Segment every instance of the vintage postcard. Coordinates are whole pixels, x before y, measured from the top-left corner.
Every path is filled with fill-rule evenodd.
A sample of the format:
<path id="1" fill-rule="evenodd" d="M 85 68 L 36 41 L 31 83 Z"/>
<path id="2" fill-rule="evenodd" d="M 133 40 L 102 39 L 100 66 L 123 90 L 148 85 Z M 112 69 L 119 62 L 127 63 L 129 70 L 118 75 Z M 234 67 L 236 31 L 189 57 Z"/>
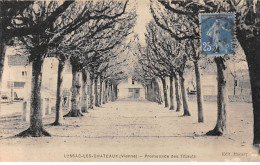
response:
<path id="1" fill-rule="evenodd" d="M 260 161 L 260 15 L 260 0 L 93 0 L 51 0 L 42 1 L 0 0 L 0 162 L 256 162 Z"/>

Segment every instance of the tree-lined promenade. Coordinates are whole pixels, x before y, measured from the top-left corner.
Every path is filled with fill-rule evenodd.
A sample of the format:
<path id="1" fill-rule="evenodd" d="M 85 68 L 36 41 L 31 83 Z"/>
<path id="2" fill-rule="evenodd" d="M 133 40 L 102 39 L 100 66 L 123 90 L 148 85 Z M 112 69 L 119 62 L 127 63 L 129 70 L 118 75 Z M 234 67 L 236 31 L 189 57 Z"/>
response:
<path id="1" fill-rule="evenodd" d="M 7 42 L 12 42 L 21 46 L 29 55 L 29 59 L 32 64 L 32 82 L 31 101 L 30 127 L 16 136 L 51 136 L 48 132 L 44 130 L 42 122 L 41 102 L 42 65 L 45 57 L 56 57 L 59 61 L 57 82 L 56 117 L 55 121 L 53 125 L 62 125 L 61 102 L 62 76 L 65 60 L 70 60 L 73 75 L 72 84 L 71 112 L 64 116 L 73 117 L 82 116 L 81 108 L 84 112 L 88 112 L 85 105 L 86 99 L 81 99 L 81 103 L 82 107 L 80 107 L 80 95 L 81 85 L 79 78 L 79 72 L 82 72 L 83 89 L 82 95 L 85 95 L 86 79 L 86 70 L 90 73 L 91 88 L 92 88 L 94 79 L 100 78 L 100 81 L 108 81 L 109 85 L 105 90 L 110 90 L 116 85 L 117 81 L 110 81 L 115 76 L 123 76 L 120 70 L 113 68 L 113 62 L 118 61 L 119 67 L 123 63 L 117 60 L 117 52 L 111 50 L 122 44 L 125 37 L 130 34 L 135 21 L 135 15 L 134 10 L 130 10 L 126 11 L 128 1 L 116 2 L 118 1 L 99 1 L 95 2 L 91 1 L 81 2 L 65 1 L 61 3 L 57 1 L 49 2 L 40 1 L 23 4 L 25 7 L 17 6 L 22 2 L 18 2 L 13 10 L 8 10 L 13 8 L 9 2 L 1 2 L 1 18 L 5 18 L 13 17 L 10 19 L 2 19 L 3 29 L 3 34 L 1 39 L 3 47 L 7 46 Z M 4 62 L 5 49 L 1 49 L 1 58 Z M 17 36 L 11 36 L 14 34 L 9 30 L 17 31 Z M 90 103 L 93 104 L 93 95 L 90 95 Z M 26 33 L 19 32 L 26 29 Z M 91 104 L 88 108 L 94 108 Z M 96 105 L 100 104 L 97 99 Z"/>
<path id="2" fill-rule="evenodd" d="M 30 127 L 16 136 L 21 137 L 39 137 L 52 135 L 43 127 L 42 116 L 41 89 L 43 60 L 48 57 L 55 57 L 59 60 L 58 69 L 56 100 L 56 108 L 55 121 L 50 125 L 55 126 L 66 124 L 62 117 L 79 117 L 88 114 L 89 110 L 106 103 L 117 99 L 118 84 L 129 76 L 124 69 L 127 64 L 127 60 L 121 57 L 125 50 L 130 50 L 138 60 L 131 75 L 137 81 L 141 82 L 146 90 L 147 99 L 159 103 L 164 103 L 164 107 L 178 112 L 183 110 L 182 114 L 186 117 L 191 115 L 187 95 L 185 84 L 185 71 L 193 66 L 196 82 L 197 122 L 202 123 L 206 120 L 204 115 L 203 92 L 201 81 L 201 72 L 202 64 L 216 64 L 216 70 L 218 86 L 217 97 L 217 120 L 214 128 L 205 133 L 206 135 L 221 136 L 226 133 L 228 106 L 226 80 L 226 76 L 228 68 L 227 61 L 237 58 L 225 56 L 210 58 L 203 56 L 200 49 L 200 41 L 199 14 L 210 12 L 219 13 L 232 12 L 236 14 L 237 47 L 242 47 L 248 64 L 252 95 L 254 122 L 254 134 L 253 145 L 260 145 L 260 118 L 259 83 L 260 68 L 258 64 L 260 60 L 259 54 L 260 36 L 259 18 L 260 6 L 260 1 L 243 1 L 237 2 L 233 0 L 225 1 L 178 1 L 150 0 L 150 11 L 153 19 L 146 25 L 145 44 L 139 43 L 138 37 L 135 37 L 135 47 L 128 40 L 133 31 L 137 17 L 135 7 L 131 7 L 131 0 L 121 1 L 101 0 L 99 1 L 66 1 L 62 2 L 54 1 L 49 2 L 41 1 L 33 2 L 11 1 L 1 1 L 1 30 L 0 37 L 1 45 L 0 52 L 1 56 L 0 63 L 0 82 L 2 77 L 7 46 L 17 46 L 26 53 L 32 66 L 32 81 L 30 105 Z M 61 105 L 63 79 L 62 75 L 66 60 L 70 62 L 72 70 L 71 105 L 70 111 L 66 114 L 62 114 Z M 170 93 L 167 92 L 166 78 L 170 78 Z M 162 96 L 159 89 L 158 78 L 162 84 Z M 90 87 L 86 91 L 86 84 L 89 79 Z M 151 91 L 153 98 L 148 98 Z M 89 95 L 89 104 L 86 102 Z M 171 99 L 168 101 L 168 94 Z M 98 82 L 100 87 L 98 92 Z"/>
<path id="3" fill-rule="evenodd" d="M 12 119 L 8 119 L 4 122 L 0 116 L 0 143 L 1 161 L 83 161 L 157 161 L 158 159 L 144 158 L 145 154 L 152 155 L 180 155 L 176 158 L 163 159 L 159 161 L 254 161 L 258 161 L 259 157 L 254 157 L 255 151 L 252 152 L 252 144 L 253 132 L 252 128 L 253 124 L 252 120 L 253 114 L 249 113 L 252 109 L 251 104 L 237 103 L 231 103 L 229 113 L 232 117 L 229 123 L 229 133 L 222 137 L 207 136 L 203 135 L 216 124 L 216 103 L 205 102 L 204 107 L 205 108 L 204 117 L 212 120 L 205 120 L 204 123 L 198 123 L 196 115 L 182 117 L 183 111 L 177 112 L 165 109 L 163 104 L 160 105 L 156 103 L 144 100 L 119 100 L 95 108 L 83 116 L 78 118 L 65 118 L 65 124 L 60 126 L 56 127 L 50 125 L 55 118 L 55 112 L 42 118 L 46 130 L 53 136 L 41 138 L 9 138 L 28 127 L 30 123 Z M 63 156 L 70 154 L 115 154 L 138 155 L 137 159 L 133 158 L 104 158 L 98 157 L 94 158 L 74 157 L 69 158 Z M 196 105 L 196 101 L 189 101 L 190 114 L 196 114 L 197 110 Z M 247 156 L 222 156 L 223 152 L 238 153 L 247 153 Z M 196 157 L 190 158 L 181 158 L 180 154 L 187 155 L 196 155 Z M 10 157 L 10 149 L 15 157 Z"/>

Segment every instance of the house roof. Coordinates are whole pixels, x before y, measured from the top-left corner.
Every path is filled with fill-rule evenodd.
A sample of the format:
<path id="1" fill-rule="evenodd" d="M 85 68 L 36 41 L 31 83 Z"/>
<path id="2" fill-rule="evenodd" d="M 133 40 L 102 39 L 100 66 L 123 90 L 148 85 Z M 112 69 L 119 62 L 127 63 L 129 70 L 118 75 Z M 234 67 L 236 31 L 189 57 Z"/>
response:
<path id="1" fill-rule="evenodd" d="M 9 55 L 8 58 L 8 65 L 11 66 L 24 66 L 28 64 L 29 64 L 28 57 L 29 56 L 17 55 Z"/>

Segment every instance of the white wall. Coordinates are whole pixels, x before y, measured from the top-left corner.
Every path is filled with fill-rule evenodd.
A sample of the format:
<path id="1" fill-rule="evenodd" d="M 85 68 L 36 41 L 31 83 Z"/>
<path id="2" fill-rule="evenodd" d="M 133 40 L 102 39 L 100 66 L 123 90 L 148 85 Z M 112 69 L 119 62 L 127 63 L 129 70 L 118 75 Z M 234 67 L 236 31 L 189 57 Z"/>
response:
<path id="1" fill-rule="evenodd" d="M 118 87 L 119 91 L 118 94 L 118 99 L 122 99 L 130 97 L 129 96 L 129 88 L 139 88 L 140 90 L 140 95 L 139 99 L 145 99 L 145 90 L 143 86 L 139 83 L 136 80 L 133 86 L 132 81 L 132 79 L 130 78 L 128 78 L 128 80 L 119 84 Z"/>
<path id="2" fill-rule="evenodd" d="M 3 77 L 2 82 L 2 87 L 1 92 L 6 94 L 8 95 L 10 99 L 11 93 L 11 88 L 8 87 L 8 81 L 14 82 L 25 82 L 24 88 L 14 88 L 13 91 L 17 93 L 18 97 L 21 97 L 25 99 L 23 100 L 30 100 L 31 92 L 31 86 L 32 70 L 32 66 L 31 64 L 23 66 L 23 65 L 16 66 L 12 66 L 8 65 L 8 55 L 11 55 L 7 53 L 5 60 L 4 67 Z M 42 98 L 53 97 L 57 96 L 56 95 L 57 76 L 58 64 L 58 60 L 55 58 L 46 58 L 44 61 L 42 71 L 42 91 L 41 89 Z M 22 72 L 26 72 L 27 73 L 22 76 Z"/>
<path id="3" fill-rule="evenodd" d="M 10 52 L 7 47 L 7 52 L 4 64 L 4 68 L 2 77 L 1 92 L 6 95 L 10 98 L 11 94 L 11 89 L 8 85 L 8 82 L 15 82 L 13 81 L 20 82 L 25 82 L 24 88 L 13 88 L 13 92 L 16 92 L 18 96 L 18 97 L 22 97 L 26 100 L 29 96 L 31 88 L 31 84 L 32 68 L 30 64 L 29 65 L 21 66 L 23 65 L 15 66 L 10 66 L 8 63 L 8 56 Z M 24 75 L 22 75 L 22 72 L 24 72 Z"/>

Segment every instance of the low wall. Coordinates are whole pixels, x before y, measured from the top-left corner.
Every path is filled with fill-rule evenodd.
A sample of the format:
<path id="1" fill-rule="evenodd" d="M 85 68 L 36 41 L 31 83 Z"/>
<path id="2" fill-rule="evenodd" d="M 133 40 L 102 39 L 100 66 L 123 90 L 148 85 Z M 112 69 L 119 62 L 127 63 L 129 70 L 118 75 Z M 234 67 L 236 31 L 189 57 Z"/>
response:
<path id="1" fill-rule="evenodd" d="M 248 95 L 234 95 L 236 96 L 232 95 L 229 95 L 229 101 L 232 102 L 243 102 L 252 103 L 252 96 Z"/>
<path id="2" fill-rule="evenodd" d="M 252 97 L 247 95 L 229 95 L 228 98 L 229 98 L 229 102 L 244 102 L 251 103 L 252 101 Z M 204 95 L 204 101 L 211 102 L 216 102 L 217 100 L 217 95 Z M 191 101 L 196 101 L 197 98 L 196 95 L 188 95 L 188 100 Z"/>

